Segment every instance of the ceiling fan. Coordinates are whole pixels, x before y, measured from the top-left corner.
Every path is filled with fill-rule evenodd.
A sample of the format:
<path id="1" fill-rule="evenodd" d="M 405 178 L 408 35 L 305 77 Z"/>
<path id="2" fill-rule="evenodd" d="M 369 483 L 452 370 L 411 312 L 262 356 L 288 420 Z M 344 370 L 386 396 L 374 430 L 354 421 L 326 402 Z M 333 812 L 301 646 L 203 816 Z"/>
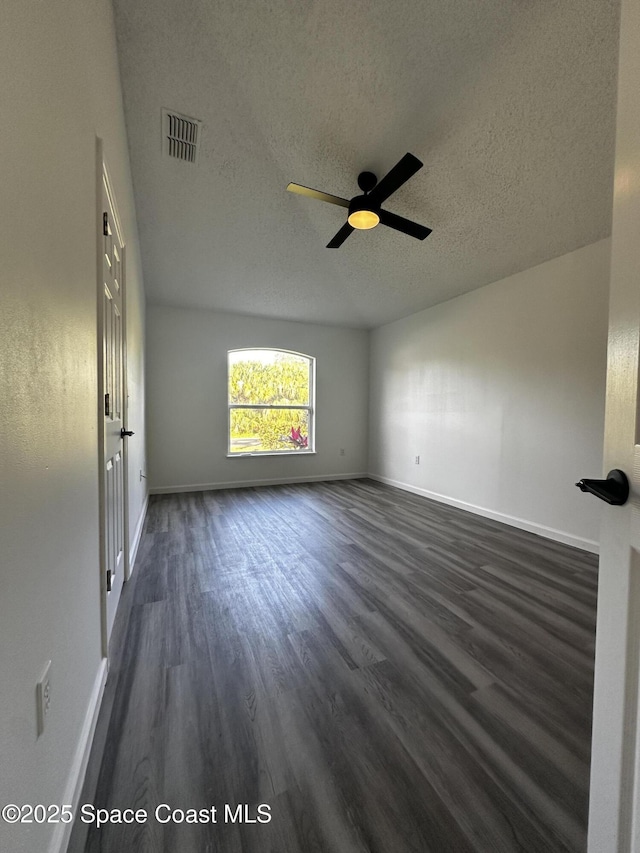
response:
<path id="1" fill-rule="evenodd" d="M 347 221 L 328 244 L 326 248 L 338 248 L 355 229 L 367 231 L 380 223 L 423 241 L 431 233 L 431 229 L 411 221 L 405 218 L 381 209 L 381 204 L 419 170 L 424 164 L 412 154 L 408 153 L 378 182 L 376 175 L 366 171 L 359 174 L 357 181 L 362 193 L 349 200 L 329 194 L 294 183 L 289 183 L 286 190 L 347 208 L 349 212 Z"/>

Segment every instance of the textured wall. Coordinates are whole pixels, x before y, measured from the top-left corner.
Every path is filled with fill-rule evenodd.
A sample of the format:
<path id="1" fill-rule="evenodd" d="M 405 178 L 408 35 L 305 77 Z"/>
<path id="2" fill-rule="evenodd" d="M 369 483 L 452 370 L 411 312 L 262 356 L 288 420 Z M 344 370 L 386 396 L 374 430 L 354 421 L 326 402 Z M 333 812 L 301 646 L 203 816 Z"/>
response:
<path id="1" fill-rule="evenodd" d="M 136 468 L 144 467 L 143 358 L 143 293 L 111 8 L 108 0 L 45 4 L 31 0 L 9 0 L 4 4 L 0 34 L 0 71 L 7 122 L 0 168 L 1 200 L 0 439 L 0 803 L 61 803 L 71 777 L 71 767 L 101 662 L 98 521 L 96 286 L 96 135 L 102 136 L 124 227 L 128 254 L 130 387 L 132 424 L 138 435 L 131 449 L 132 483 L 131 517 L 133 534 L 144 498 Z M 18 827 L 0 823 L 0 850 L 19 853 L 47 850 L 52 826 Z M 36 740 L 35 686 L 46 661 L 52 659 L 52 704 L 44 735 Z"/>
<path id="2" fill-rule="evenodd" d="M 600 476 L 603 436 L 610 241 L 604 240 L 374 331 L 371 339 L 370 470 L 375 475 L 495 517 L 591 548 L 598 539 L 600 503 L 577 491 L 573 483 L 582 476 Z"/>
<path id="3" fill-rule="evenodd" d="M 299 479 L 367 472 L 368 333 L 364 331 L 158 306 L 148 306 L 147 359 L 150 487 L 158 488 L 186 487 L 199 484 L 230 485 L 274 479 Z M 316 455 L 227 458 L 227 353 L 229 349 L 261 346 L 288 349 L 316 356 Z M 340 447 L 345 449 L 345 456 L 339 456 Z"/>

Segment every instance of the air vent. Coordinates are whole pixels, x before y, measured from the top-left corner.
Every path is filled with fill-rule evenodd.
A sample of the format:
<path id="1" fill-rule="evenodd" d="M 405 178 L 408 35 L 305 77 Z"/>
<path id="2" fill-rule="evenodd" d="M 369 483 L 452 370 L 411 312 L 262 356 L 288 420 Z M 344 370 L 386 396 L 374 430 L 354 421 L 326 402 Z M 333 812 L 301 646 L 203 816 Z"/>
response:
<path id="1" fill-rule="evenodd" d="M 163 150 L 165 155 L 193 164 L 197 162 L 198 149 L 201 135 L 201 122 L 195 119 L 187 117 L 171 111 L 163 110 Z"/>

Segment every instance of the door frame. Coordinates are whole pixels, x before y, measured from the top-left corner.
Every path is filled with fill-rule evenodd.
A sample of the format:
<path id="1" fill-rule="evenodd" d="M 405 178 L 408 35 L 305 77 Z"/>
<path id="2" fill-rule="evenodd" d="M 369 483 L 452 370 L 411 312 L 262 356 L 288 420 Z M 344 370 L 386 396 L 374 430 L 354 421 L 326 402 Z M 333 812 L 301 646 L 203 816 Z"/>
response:
<path id="1" fill-rule="evenodd" d="M 637 615 L 640 604 L 640 395 L 639 357 L 640 292 L 638 288 L 640 189 L 640 110 L 637 95 L 640 72 L 640 7 L 637 0 L 622 0 L 620 13 L 615 162 L 613 203 L 606 402 L 603 472 L 620 467 L 629 478 L 630 492 L 626 505 L 605 507 L 602 523 L 598 590 L 588 849 L 589 853 L 636 853 L 640 848 L 640 626 Z"/>
<path id="2" fill-rule="evenodd" d="M 97 330 L 97 398 L 98 443 L 99 521 L 99 554 L 101 633 L 102 656 L 108 659 L 107 597 L 105 551 L 105 492 L 104 459 L 105 446 L 104 411 L 103 306 L 104 302 L 103 259 L 102 237 L 103 233 L 103 190 L 107 194 L 114 219 L 112 226 L 122 248 L 122 272 L 121 276 L 122 310 L 121 322 L 122 336 L 122 424 L 128 424 L 127 317 L 127 281 L 126 244 L 111 179 L 104 155 L 103 139 L 96 137 L 96 259 L 97 281 L 96 296 Z M 131 577 L 129 529 L 129 504 L 128 443 L 123 440 L 123 515 L 124 583 Z"/>

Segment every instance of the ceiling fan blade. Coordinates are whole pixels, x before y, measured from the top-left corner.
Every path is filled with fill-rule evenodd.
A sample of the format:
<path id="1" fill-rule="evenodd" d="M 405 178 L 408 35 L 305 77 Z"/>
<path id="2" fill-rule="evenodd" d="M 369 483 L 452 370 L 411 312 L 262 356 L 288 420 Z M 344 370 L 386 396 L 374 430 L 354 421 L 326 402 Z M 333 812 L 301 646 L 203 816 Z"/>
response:
<path id="1" fill-rule="evenodd" d="M 327 245 L 327 248 L 336 248 L 340 247 L 350 234 L 355 230 L 347 221 Z"/>
<path id="2" fill-rule="evenodd" d="M 369 197 L 376 200 L 379 204 L 383 202 L 419 170 L 424 164 L 412 154 L 407 153 L 378 183 L 370 193 Z"/>
<path id="3" fill-rule="evenodd" d="M 402 217 L 384 210 L 379 210 L 380 223 L 420 240 L 424 240 L 433 230 Z"/>
<path id="4" fill-rule="evenodd" d="M 345 199 L 294 183 L 289 183 L 287 187 L 288 191 L 292 192 L 313 198 L 347 208 L 349 207 L 349 200 Z"/>

